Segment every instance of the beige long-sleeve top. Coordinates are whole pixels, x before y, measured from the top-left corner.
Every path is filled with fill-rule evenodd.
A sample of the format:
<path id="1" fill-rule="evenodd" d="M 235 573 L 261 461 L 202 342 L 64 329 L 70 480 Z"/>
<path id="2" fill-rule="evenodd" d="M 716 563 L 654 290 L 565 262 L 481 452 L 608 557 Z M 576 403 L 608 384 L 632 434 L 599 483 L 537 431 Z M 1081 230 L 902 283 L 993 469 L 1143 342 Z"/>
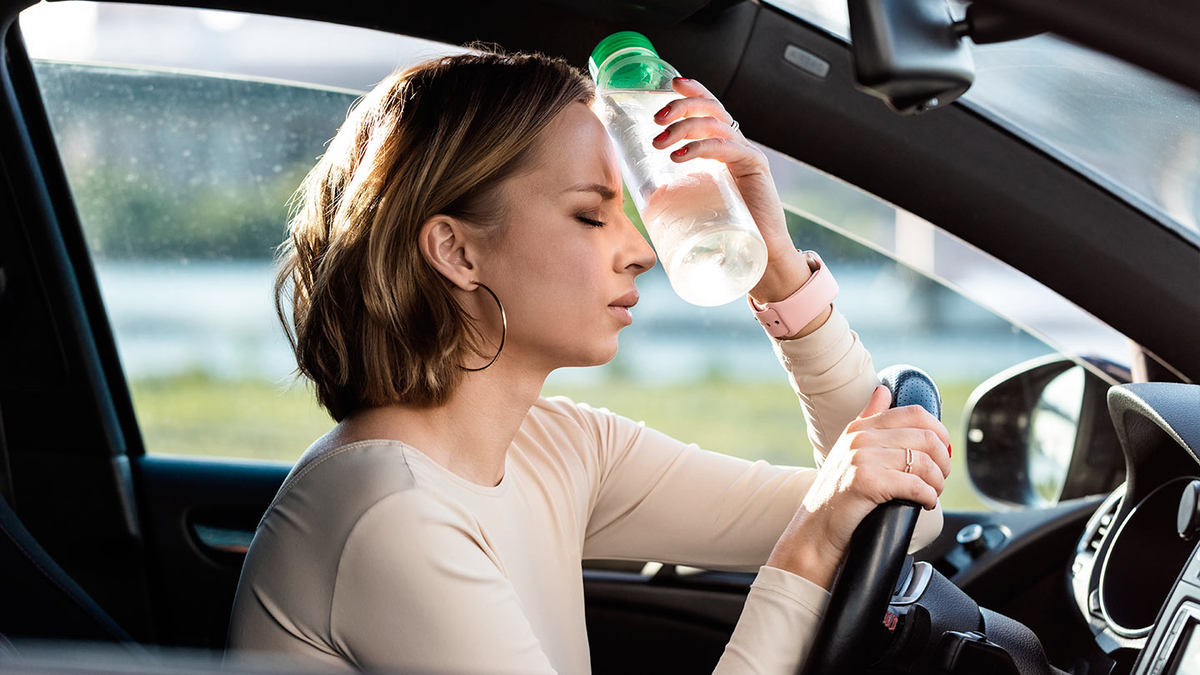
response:
<path id="1" fill-rule="evenodd" d="M 558 396 L 536 401 L 508 451 L 503 479 L 496 487 L 480 486 L 455 475 L 406 443 L 384 439 L 357 442 L 301 457 L 259 525 L 243 569 L 231 621 L 230 658 L 261 651 L 322 667 L 338 665 L 432 673 L 551 675 L 590 673 L 581 570 L 582 558 L 653 560 L 724 569 L 758 570 L 738 623 L 715 672 L 723 675 L 792 674 L 808 647 L 828 597 L 826 590 L 795 574 L 763 565 L 813 480 L 816 470 L 751 462 L 703 450 L 617 414 Z M 868 353 L 837 309 L 824 326 L 804 338 L 772 343 L 802 403 L 810 437 L 819 453 L 827 452 L 846 425 L 860 413 L 878 381 Z M 913 547 L 930 542 L 942 526 L 940 510 L 921 514 Z"/>

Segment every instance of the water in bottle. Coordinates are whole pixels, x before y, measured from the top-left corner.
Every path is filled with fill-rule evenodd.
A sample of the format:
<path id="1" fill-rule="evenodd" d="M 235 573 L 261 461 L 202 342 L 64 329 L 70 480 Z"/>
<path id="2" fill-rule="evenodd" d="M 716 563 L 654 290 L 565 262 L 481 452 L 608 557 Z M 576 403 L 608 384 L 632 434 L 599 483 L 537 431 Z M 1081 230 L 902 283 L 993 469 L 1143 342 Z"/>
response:
<path id="1" fill-rule="evenodd" d="M 699 158 L 676 164 L 669 156 L 673 148 L 655 149 L 651 140 L 665 128 L 654 121 L 654 113 L 681 96 L 672 89 L 671 79 L 679 74 L 656 54 L 646 38 L 636 33 L 624 32 L 609 36 L 598 45 L 588 65 L 597 84 L 595 109 L 618 150 L 623 176 L 674 290 L 684 300 L 704 307 L 725 304 L 747 293 L 760 279 L 766 267 L 767 248 L 726 166 L 721 161 Z"/>

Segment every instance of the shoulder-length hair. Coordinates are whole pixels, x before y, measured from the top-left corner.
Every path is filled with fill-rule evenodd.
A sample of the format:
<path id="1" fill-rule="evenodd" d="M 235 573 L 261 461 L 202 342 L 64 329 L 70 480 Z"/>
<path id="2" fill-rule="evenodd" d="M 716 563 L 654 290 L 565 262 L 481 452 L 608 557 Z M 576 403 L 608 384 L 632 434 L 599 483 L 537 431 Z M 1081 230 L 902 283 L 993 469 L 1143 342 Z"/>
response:
<path id="1" fill-rule="evenodd" d="M 595 93 L 590 78 L 561 59 L 538 54 L 508 53 L 484 45 L 485 51 L 433 59 L 393 73 L 357 102 L 315 168 L 307 175 L 294 197 L 288 237 L 280 247 L 275 292 L 276 310 L 297 359 L 297 372 L 313 381 L 318 401 L 337 422 L 358 408 L 396 404 L 429 407 L 445 403 L 464 372 L 459 365 L 468 354 L 481 355 L 479 329 L 451 294 L 452 284 L 431 266 L 418 247 L 418 231 L 429 218 L 439 214 L 457 217 L 490 236 L 503 220 L 502 182 L 532 161 L 534 141 L 556 115 L 577 101 L 590 104 Z"/>

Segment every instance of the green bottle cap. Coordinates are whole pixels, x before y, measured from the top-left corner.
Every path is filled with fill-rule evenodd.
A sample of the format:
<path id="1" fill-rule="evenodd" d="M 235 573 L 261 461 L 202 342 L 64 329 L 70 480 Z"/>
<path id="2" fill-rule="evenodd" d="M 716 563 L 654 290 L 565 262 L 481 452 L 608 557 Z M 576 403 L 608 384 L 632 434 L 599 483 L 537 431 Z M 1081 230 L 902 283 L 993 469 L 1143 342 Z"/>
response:
<path id="1" fill-rule="evenodd" d="M 610 35 L 600 41 L 594 49 L 589 59 L 588 66 L 589 72 L 594 81 L 597 77 L 599 69 L 610 56 L 622 50 L 631 49 L 643 50 L 656 59 L 658 55 L 649 39 L 640 33 L 632 31 L 622 31 Z"/>

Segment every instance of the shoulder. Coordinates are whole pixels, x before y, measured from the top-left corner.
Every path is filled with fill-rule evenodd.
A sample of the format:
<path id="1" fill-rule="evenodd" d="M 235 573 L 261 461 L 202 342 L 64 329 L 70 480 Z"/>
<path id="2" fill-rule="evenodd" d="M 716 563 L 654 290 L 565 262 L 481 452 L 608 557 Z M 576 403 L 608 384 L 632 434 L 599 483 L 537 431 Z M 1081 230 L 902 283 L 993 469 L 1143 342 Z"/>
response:
<path id="1" fill-rule="evenodd" d="M 555 395 L 553 396 L 539 396 L 531 410 L 531 415 L 539 415 L 549 417 L 556 417 L 562 420 L 582 423 L 583 419 L 587 412 L 594 409 L 586 403 L 580 403 L 564 395 Z"/>
<path id="2" fill-rule="evenodd" d="M 416 487 L 406 490 L 390 492 L 363 508 L 350 529 L 347 540 L 374 540 L 377 533 L 381 539 L 399 543 L 402 549 L 414 554 L 431 551 L 426 545 L 448 537 L 481 543 L 482 537 L 477 520 L 462 504 L 433 490 Z"/>
<path id="3" fill-rule="evenodd" d="M 435 592 L 437 587 L 458 578 L 480 579 L 484 577 L 501 578 L 505 576 L 504 565 L 478 521 L 466 508 L 452 499 L 431 490 L 418 488 L 387 495 L 365 509 L 350 528 L 341 549 L 334 579 L 334 602 L 346 599 L 345 591 L 352 588 L 380 591 L 394 581 L 409 587 L 416 580 L 424 589 L 410 588 L 404 594 Z"/>
<path id="4" fill-rule="evenodd" d="M 292 468 L 263 517 L 262 522 L 267 522 L 282 508 L 286 508 L 292 517 L 301 514 L 327 522 L 336 518 L 343 527 L 353 522 L 372 505 L 387 496 L 412 490 L 417 486 L 417 479 L 410 468 L 404 444 L 378 440 L 351 443 L 335 447 L 310 448 Z"/>
<path id="5" fill-rule="evenodd" d="M 585 402 L 578 402 L 566 396 L 558 395 L 547 397 L 539 397 L 530 414 L 546 419 L 558 419 L 562 423 L 569 423 L 586 432 L 595 433 L 613 425 L 622 425 L 639 427 L 644 426 L 644 422 L 638 422 L 613 412 L 605 407 L 597 407 Z"/>
<path id="6" fill-rule="evenodd" d="M 532 422 L 547 427 L 556 427 L 563 433 L 573 433 L 576 440 L 585 440 L 595 455 L 601 458 L 607 458 L 621 453 L 645 432 L 645 423 L 613 412 L 606 407 L 598 407 L 582 402 L 577 402 L 566 396 L 540 397 L 531 411 Z"/>
<path id="7" fill-rule="evenodd" d="M 547 397 L 540 397 L 531 410 L 530 417 L 544 425 L 552 425 L 581 434 L 596 444 L 600 449 L 609 448 L 615 443 L 625 443 L 639 434 L 646 424 L 613 412 L 605 407 L 597 407 L 585 402 L 578 402 L 566 396 L 559 395 Z"/>

